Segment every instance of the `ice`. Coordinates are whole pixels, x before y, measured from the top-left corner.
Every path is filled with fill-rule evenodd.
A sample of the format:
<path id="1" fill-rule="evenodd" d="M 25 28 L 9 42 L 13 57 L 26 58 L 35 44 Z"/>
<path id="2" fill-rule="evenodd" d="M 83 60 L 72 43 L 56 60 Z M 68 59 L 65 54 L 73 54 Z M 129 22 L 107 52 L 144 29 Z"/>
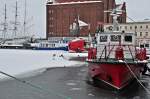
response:
<path id="1" fill-rule="evenodd" d="M 80 62 L 67 60 L 71 57 L 84 56 L 84 57 L 88 54 L 84 53 L 85 54 L 78 53 L 69 53 L 66 51 L 48 51 L 30 50 L 25 50 L 7 49 L 0 49 L 0 71 L 2 71 L 9 74 L 14 76 L 18 76 L 18 75 L 22 77 L 25 76 L 30 75 L 32 71 L 33 72 L 32 74 L 40 73 L 44 71 L 46 68 L 57 67 L 62 67 L 75 66 L 79 66 L 85 63 L 84 62 Z M 2 79 L 6 77 L 7 76 L 3 76 L 5 75 L 0 74 L 0 79 Z"/>

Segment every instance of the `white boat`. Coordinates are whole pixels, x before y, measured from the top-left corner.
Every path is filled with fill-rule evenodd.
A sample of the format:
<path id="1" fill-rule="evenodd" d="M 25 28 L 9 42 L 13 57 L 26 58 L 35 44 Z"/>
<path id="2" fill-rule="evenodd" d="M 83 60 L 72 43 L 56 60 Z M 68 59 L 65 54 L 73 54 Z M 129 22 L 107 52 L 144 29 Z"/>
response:
<path id="1" fill-rule="evenodd" d="M 31 47 L 32 47 L 36 50 L 61 50 L 68 51 L 68 42 L 64 40 L 54 40 L 56 41 L 43 40 L 44 41 L 40 41 L 37 43 L 31 43 Z"/>

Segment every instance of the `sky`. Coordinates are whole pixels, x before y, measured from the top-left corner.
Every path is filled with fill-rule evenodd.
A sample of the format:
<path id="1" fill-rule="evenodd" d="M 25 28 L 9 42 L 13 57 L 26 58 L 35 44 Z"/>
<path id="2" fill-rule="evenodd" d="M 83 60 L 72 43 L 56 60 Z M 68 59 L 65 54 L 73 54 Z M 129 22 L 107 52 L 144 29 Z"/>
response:
<path id="1" fill-rule="evenodd" d="M 46 35 L 46 4 L 46 0 L 27 0 L 27 31 L 33 33 L 31 34 L 36 36 L 34 37 L 45 37 Z M 136 21 L 140 21 L 146 19 L 150 19 L 150 13 L 149 9 L 150 9 L 149 3 L 150 5 L 150 0 L 116 0 L 116 3 L 125 2 L 127 3 L 127 16 L 135 20 Z M 19 16 L 18 20 L 20 23 L 20 27 L 18 28 L 22 29 L 20 31 L 24 30 L 21 24 L 23 24 L 23 20 L 24 4 L 24 0 L 0 0 L 0 23 L 2 23 L 4 14 L 4 8 L 5 2 L 7 5 L 8 23 L 10 23 L 14 20 L 15 8 L 15 2 L 18 1 L 18 12 Z M 8 26 L 11 28 L 12 28 L 12 25 Z M 128 21 L 130 21 L 129 18 Z"/>
<path id="2" fill-rule="evenodd" d="M 31 35 L 34 35 L 39 38 L 42 37 L 46 37 L 46 32 L 45 34 L 46 28 L 46 8 L 45 3 L 46 5 L 45 1 L 46 2 L 45 0 L 26 0 L 27 2 L 27 9 L 26 14 L 27 12 L 27 17 L 26 21 L 27 23 L 26 27 L 27 27 L 26 31 L 29 32 L 30 32 Z M 25 0 L 4 0 L 0 0 L 0 23 L 2 23 L 4 15 L 4 6 L 6 2 L 7 6 L 7 17 L 9 28 L 13 28 L 11 23 L 12 23 L 13 20 L 14 22 L 15 8 L 16 1 L 18 2 L 18 20 L 19 24 L 18 27 L 20 30 L 21 33 L 23 31 L 23 27 L 22 23 L 23 25 L 24 11 L 24 5 Z M 12 32 L 11 30 L 10 32 Z"/>
<path id="3" fill-rule="evenodd" d="M 149 12 L 150 6 L 150 0 L 116 0 L 117 3 L 124 2 L 126 2 L 127 10 L 127 16 L 131 18 L 136 21 L 141 21 L 145 19 L 150 19 L 150 10 Z M 128 19 L 128 21 L 132 21 L 130 20 Z"/>

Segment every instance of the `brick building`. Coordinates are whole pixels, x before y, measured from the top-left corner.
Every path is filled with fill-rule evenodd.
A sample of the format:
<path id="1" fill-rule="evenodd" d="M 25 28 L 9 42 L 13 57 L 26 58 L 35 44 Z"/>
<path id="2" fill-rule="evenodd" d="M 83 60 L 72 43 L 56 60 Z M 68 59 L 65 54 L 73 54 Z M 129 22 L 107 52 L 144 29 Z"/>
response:
<path id="1" fill-rule="evenodd" d="M 110 13 L 104 13 L 105 10 L 107 10 L 115 8 L 116 6 L 115 0 L 104 0 L 100 1 L 100 0 L 95 1 L 79 0 L 81 1 L 75 0 L 57 0 L 54 2 L 47 2 L 46 9 L 47 16 L 46 26 L 47 38 L 52 37 L 65 37 L 82 36 L 86 36 L 90 33 L 94 34 L 98 25 L 96 24 L 101 23 L 112 23 L 112 17 L 108 14 Z M 71 34 L 71 32 L 70 28 L 72 24 L 76 22 L 77 18 L 78 19 L 82 22 L 80 23 L 89 24 L 87 25 L 81 26 L 80 29 L 79 33 L 76 35 Z M 121 20 L 125 20 L 121 22 L 124 22 L 126 21 L 126 17 L 122 16 Z M 125 14 L 126 16 L 126 11 Z M 123 18 L 125 19 L 122 19 Z"/>

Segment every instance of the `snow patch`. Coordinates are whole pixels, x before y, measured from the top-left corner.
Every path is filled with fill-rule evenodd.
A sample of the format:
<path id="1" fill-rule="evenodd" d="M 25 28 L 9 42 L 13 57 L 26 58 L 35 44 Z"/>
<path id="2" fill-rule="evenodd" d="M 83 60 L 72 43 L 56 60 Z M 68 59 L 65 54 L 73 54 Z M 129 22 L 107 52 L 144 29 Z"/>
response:
<path id="1" fill-rule="evenodd" d="M 83 89 L 81 88 L 72 88 L 69 90 L 74 91 L 78 91 Z"/>

